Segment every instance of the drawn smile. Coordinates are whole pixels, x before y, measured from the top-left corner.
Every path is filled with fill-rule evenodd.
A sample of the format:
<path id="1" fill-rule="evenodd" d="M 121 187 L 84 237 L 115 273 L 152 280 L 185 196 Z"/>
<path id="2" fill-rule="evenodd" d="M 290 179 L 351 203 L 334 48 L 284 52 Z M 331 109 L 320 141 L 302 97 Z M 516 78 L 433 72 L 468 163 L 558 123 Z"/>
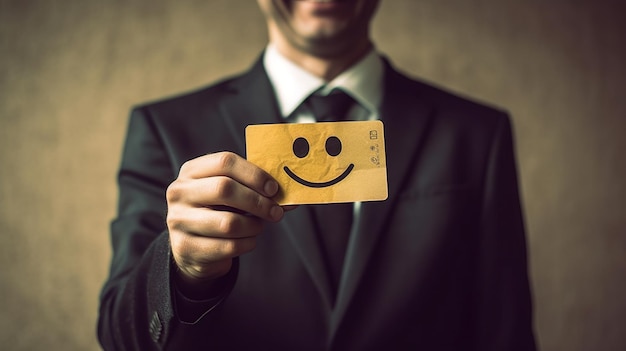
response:
<path id="1" fill-rule="evenodd" d="M 299 183 L 306 186 L 314 188 L 322 188 L 334 185 L 346 178 L 350 174 L 354 167 L 354 164 L 350 164 L 347 168 L 342 174 L 335 178 L 329 181 L 325 182 L 314 182 L 308 181 L 302 178 L 297 175 L 286 166 L 283 167 L 284 171 L 294 180 Z"/>

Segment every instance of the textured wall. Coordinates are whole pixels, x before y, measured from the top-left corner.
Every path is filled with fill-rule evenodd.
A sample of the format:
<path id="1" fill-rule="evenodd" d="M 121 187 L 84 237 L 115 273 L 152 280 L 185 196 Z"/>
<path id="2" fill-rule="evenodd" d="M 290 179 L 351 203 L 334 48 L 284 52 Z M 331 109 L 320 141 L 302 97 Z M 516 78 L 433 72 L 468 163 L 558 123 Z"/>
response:
<path id="1" fill-rule="evenodd" d="M 55 1 L 0 0 L 0 236 L 0 345 L 9 350 L 96 350 L 95 325 L 98 292 L 107 272 L 109 256 L 108 224 L 114 213 L 116 190 L 114 181 L 130 105 L 196 87 L 248 67 L 266 43 L 263 21 L 254 1 L 76 0 Z M 523 194 L 526 210 L 536 310 L 536 329 L 543 351 L 622 350 L 626 348 L 626 278 L 626 161 L 621 152 L 626 149 L 626 108 L 622 96 L 626 90 L 626 27 L 621 19 L 625 9 L 621 1 L 564 0 L 536 1 L 463 0 L 385 0 L 377 17 L 374 34 L 379 48 L 388 54 L 399 67 L 412 74 L 509 109 L 514 117 Z"/>

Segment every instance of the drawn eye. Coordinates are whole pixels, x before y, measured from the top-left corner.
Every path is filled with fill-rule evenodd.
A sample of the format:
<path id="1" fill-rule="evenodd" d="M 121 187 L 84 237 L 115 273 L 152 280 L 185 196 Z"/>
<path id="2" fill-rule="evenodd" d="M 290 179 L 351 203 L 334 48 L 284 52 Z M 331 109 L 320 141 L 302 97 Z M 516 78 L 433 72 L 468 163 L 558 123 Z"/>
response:
<path id="1" fill-rule="evenodd" d="M 327 139 L 325 144 L 326 152 L 331 156 L 336 156 L 340 154 L 342 150 L 342 145 L 340 139 L 334 136 L 332 136 Z"/>
<path id="2" fill-rule="evenodd" d="M 309 145 L 308 141 L 304 138 L 302 137 L 298 137 L 293 143 L 293 154 L 299 158 L 303 158 L 308 155 L 309 151 Z"/>

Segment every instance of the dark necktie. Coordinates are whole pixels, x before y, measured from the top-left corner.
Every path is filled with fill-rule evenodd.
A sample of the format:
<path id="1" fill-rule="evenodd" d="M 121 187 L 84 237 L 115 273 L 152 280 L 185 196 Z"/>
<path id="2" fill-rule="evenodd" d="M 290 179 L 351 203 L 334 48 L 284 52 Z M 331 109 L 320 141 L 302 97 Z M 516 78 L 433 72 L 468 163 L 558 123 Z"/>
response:
<path id="1" fill-rule="evenodd" d="M 346 251 L 351 229 L 353 216 L 353 203 L 342 203 L 340 204 L 324 204 L 312 205 L 313 212 L 320 240 L 325 252 L 326 259 L 332 280 L 333 290 L 336 295 L 340 279 Z M 305 102 L 318 121 L 338 121 L 346 119 L 346 114 L 355 102 L 349 95 L 339 90 L 335 90 L 326 96 L 316 95 L 311 95 Z"/>
<path id="2" fill-rule="evenodd" d="M 350 108 L 354 105 L 355 101 L 347 94 L 341 90 L 335 88 L 331 93 L 325 96 L 316 94 L 313 94 L 307 98 L 306 103 L 308 107 L 316 118 L 317 121 L 343 121 L 348 119 L 347 114 Z"/>

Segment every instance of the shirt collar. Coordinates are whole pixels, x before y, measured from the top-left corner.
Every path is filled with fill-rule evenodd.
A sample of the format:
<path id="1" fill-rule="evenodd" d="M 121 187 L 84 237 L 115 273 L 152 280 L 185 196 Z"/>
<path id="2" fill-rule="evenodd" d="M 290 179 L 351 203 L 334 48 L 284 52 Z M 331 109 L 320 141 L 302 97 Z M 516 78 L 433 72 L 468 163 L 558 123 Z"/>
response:
<path id="1" fill-rule="evenodd" d="M 312 93 L 319 90 L 321 94 L 328 94 L 333 88 L 341 88 L 371 113 L 378 112 L 382 98 L 381 86 L 383 71 L 382 60 L 375 50 L 371 50 L 366 56 L 334 79 L 328 82 L 310 73 L 286 58 L 270 43 L 265 51 L 263 64 L 275 91 L 281 113 L 285 118 L 291 115 L 298 106 Z"/>

